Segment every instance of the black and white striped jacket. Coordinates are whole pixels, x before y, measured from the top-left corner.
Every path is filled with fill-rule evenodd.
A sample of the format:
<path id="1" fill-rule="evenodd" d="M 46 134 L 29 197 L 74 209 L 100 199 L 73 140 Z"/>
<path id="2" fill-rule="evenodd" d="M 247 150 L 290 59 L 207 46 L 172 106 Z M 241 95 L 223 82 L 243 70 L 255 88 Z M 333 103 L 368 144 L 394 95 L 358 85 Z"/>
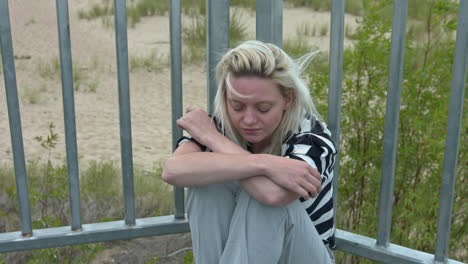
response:
<path id="1" fill-rule="evenodd" d="M 297 130 L 282 146 L 282 156 L 305 161 L 320 172 L 322 179 L 322 190 L 316 197 L 306 200 L 300 199 L 306 210 L 310 218 L 314 224 L 323 242 L 331 248 L 335 248 L 334 237 L 334 226 L 333 189 L 333 169 L 336 152 L 335 146 L 331 138 L 331 134 L 325 123 L 319 121 L 313 122 L 308 119 L 304 119 Z"/>
<path id="2" fill-rule="evenodd" d="M 322 179 L 322 190 L 316 197 L 306 200 L 299 198 L 325 245 L 333 249 L 335 248 L 334 237 L 334 228 L 333 187 L 333 169 L 336 152 L 335 146 L 331 138 L 331 134 L 324 122 L 316 121 L 314 122 L 309 119 L 304 119 L 301 123 L 299 128 L 282 144 L 282 156 L 299 160 L 305 161 L 320 172 Z M 204 152 L 208 149 L 199 143 L 194 138 L 184 136 L 178 141 L 177 146 L 187 141 L 191 141 L 200 146 Z"/>

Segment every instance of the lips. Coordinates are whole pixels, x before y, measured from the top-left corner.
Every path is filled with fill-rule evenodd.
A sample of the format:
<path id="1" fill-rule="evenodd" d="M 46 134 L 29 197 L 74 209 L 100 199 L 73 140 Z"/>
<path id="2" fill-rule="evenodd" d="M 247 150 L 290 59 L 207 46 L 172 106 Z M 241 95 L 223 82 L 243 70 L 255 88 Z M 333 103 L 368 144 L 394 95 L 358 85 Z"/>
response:
<path id="1" fill-rule="evenodd" d="M 259 129 L 242 129 L 243 133 L 247 135 L 255 135 L 261 130 Z"/>

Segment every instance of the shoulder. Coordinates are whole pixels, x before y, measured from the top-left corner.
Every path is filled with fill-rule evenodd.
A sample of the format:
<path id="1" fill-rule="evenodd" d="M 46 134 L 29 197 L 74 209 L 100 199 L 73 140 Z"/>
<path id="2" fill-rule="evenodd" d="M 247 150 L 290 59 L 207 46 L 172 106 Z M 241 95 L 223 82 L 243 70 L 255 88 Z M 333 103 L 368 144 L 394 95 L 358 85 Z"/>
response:
<path id="1" fill-rule="evenodd" d="M 301 123 L 295 133 L 293 133 L 282 147 L 282 154 L 286 157 L 305 161 L 320 172 L 324 183 L 329 182 L 333 176 L 332 177 L 332 172 L 335 160 L 335 157 L 337 152 L 329 130 L 324 122 L 317 120 L 304 119 Z"/>
<path id="2" fill-rule="evenodd" d="M 190 142 L 192 142 L 196 144 L 203 152 L 207 151 L 211 151 L 208 148 L 200 143 L 194 138 L 190 135 L 186 135 L 188 136 L 183 136 L 178 140 L 176 144 L 176 148 L 178 148 L 185 143 Z M 209 115 L 210 119 L 211 117 L 218 131 L 224 135 L 221 126 L 222 128 L 221 123 L 216 117 Z"/>
<path id="3" fill-rule="evenodd" d="M 290 136 L 283 146 L 284 154 L 292 152 L 295 147 L 302 146 L 304 147 L 309 146 L 308 150 L 317 150 L 319 155 L 323 152 L 323 148 L 326 148 L 330 154 L 335 154 L 336 150 L 335 145 L 331 137 L 331 133 L 327 127 L 326 123 L 318 120 L 310 119 L 303 119 L 296 131 Z M 310 149 L 311 146 L 318 147 Z"/>

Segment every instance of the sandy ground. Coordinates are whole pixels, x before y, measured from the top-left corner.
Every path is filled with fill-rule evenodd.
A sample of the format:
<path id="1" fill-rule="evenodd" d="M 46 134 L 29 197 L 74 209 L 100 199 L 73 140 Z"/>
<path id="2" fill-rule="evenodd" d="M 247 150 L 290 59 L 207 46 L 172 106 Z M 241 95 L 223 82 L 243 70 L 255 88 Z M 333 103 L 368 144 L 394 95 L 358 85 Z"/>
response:
<path id="1" fill-rule="evenodd" d="M 54 122 L 58 136 L 57 147 L 51 152 L 51 161 L 62 163 L 65 159 L 65 145 L 61 83 L 59 75 L 49 79 L 41 76 L 40 72 L 59 57 L 55 1 L 47 0 L 15 0 L 9 2 L 16 70 L 25 157 L 27 161 L 47 161 L 48 154 L 34 137 L 48 135 L 49 123 Z M 115 161 L 116 165 L 120 165 L 120 151 L 118 97 L 114 31 L 103 24 L 100 19 L 90 21 L 78 19 L 78 11 L 87 9 L 101 0 L 69 0 L 70 26 L 74 67 L 81 73 L 80 86 L 75 93 L 75 102 L 77 141 L 80 167 L 86 167 L 89 161 Z M 140 68 L 130 73 L 130 82 L 133 158 L 135 165 L 148 169 L 162 165 L 172 150 L 170 70 L 167 66 L 161 71 L 152 73 Z M 175 235 L 116 242 L 99 254 L 93 263 L 145 263 L 156 253 L 163 256 L 190 245 L 190 236 L 187 234 Z M 169 20 L 167 16 L 155 16 L 144 19 L 133 28 L 128 29 L 129 58 L 137 56 L 146 56 L 155 50 L 165 58 L 169 53 Z M 183 96 L 184 108 L 188 105 L 206 107 L 206 72 L 204 62 L 199 65 L 183 65 Z M 315 25 L 319 28 L 329 24 L 329 13 L 321 13 L 303 8 L 284 10 L 284 39 L 295 39 L 298 27 L 304 24 Z M 3 76 L 3 71 L 0 71 L 0 164 L 11 164 L 13 159 Z M 250 39 L 255 37 L 255 13 L 241 9 L 243 21 Z M 308 37 L 309 42 L 326 52 L 329 46 L 328 34 L 324 36 Z M 178 256 L 161 258 L 162 263 L 182 263 L 183 254 Z M 19 253 L 11 253 L 8 257 L 14 262 L 21 258 Z M 346 16 L 346 22 L 355 25 L 356 17 Z M 190 25 L 189 18 L 183 17 L 183 26 Z M 348 40 L 344 45 L 351 45 Z"/>
<path id="2" fill-rule="evenodd" d="M 16 0 L 9 1 L 16 68 L 25 156 L 27 161 L 38 160 L 47 161 L 47 153 L 34 138 L 38 136 L 48 136 L 48 125 L 52 122 L 56 125 L 55 132 L 59 135 L 57 147 L 53 150 L 51 159 L 56 162 L 65 161 L 65 146 L 62 97 L 60 78 L 56 77 L 50 80 L 40 76 L 40 69 L 45 63 L 50 64 L 59 57 L 55 5 L 55 1 L 45 0 Z M 88 21 L 78 18 L 78 10 L 88 10 L 97 0 L 75 0 L 69 2 L 73 62 L 75 67 L 82 73 L 81 85 L 75 93 L 75 105 L 78 152 L 81 166 L 85 166 L 91 160 L 114 160 L 118 166 L 120 162 L 120 149 L 117 81 L 114 31 L 103 24 L 100 19 Z M 162 71 L 154 73 L 141 69 L 130 72 L 130 86 L 133 150 L 134 163 L 145 168 L 160 166 L 170 154 L 172 149 L 170 90 L 170 69 L 166 66 Z M 133 28 L 128 28 L 128 37 L 129 57 L 144 56 L 154 51 L 165 56 L 169 53 L 169 20 L 167 16 L 155 16 L 144 19 Z M 206 73 L 205 66 L 183 65 L 183 85 L 184 107 L 188 105 L 206 107 Z M 329 13 L 317 12 L 303 8 L 284 10 L 284 39 L 296 39 L 296 28 L 303 24 L 322 25 L 329 24 Z M 12 164 L 12 151 L 3 79 L 0 83 L 0 163 Z M 241 10 L 243 20 L 250 38 L 255 37 L 255 12 Z M 329 36 L 310 37 L 309 42 L 327 52 L 329 45 Z M 347 15 L 346 23 L 354 25 L 356 18 Z M 187 25 L 188 19 L 183 17 L 183 26 Z M 38 102 L 32 103 L 31 97 Z"/>

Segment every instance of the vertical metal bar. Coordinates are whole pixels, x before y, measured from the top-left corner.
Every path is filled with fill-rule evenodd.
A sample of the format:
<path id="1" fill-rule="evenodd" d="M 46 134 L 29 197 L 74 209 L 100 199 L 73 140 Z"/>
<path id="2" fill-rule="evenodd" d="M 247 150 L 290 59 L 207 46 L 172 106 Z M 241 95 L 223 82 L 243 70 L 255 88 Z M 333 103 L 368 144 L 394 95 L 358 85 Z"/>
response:
<path id="1" fill-rule="evenodd" d="M 330 53 L 329 80 L 328 109 L 328 125 L 335 143 L 337 152 L 334 168 L 333 197 L 334 207 L 337 208 L 338 194 L 339 166 L 340 131 L 341 109 L 341 97 L 343 73 L 343 56 L 344 34 L 344 15 L 345 7 L 344 0 L 332 0 L 331 20 Z M 336 223 L 336 208 L 334 214 L 334 223 Z"/>
<path id="2" fill-rule="evenodd" d="M 468 65 L 468 0 L 461 0 L 459 8 L 458 22 L 452 78 L 452 83 L 449 112 L 444 162 L 438 223 L 435 256 L 435 261 L 445 262 L 447 259 L 449 242 L 455 183 L 460 132 L 463 109 L 464 94 L 466 85 L 466 77 Z"/>
<path id="3" fill-rule="evenodd" d="M 125 216 L 125 223 L 128 225 L 135 225 L 135 213 L 134 192 L 133 169 L 132 146 L 131 123 L 130 103 L 129 82 L 128 59 L 127 25 L 126 22 L 126 0 L 114 0 L 115 14 L 115 30 L 117 55 L 118 77 L 119 105 L 120 126 L 121 152 L 122 176 L 124 192 Z"/>
<path id="4" fill-rule="evenodd" d="M 78 156 L 77 151 L 76 129 L 75 118 L 74 93 L 73 82 L 72 59 L 71 50 L 69 21 L 68 0 L 56 0 L 57 19 L 59 39 L 60 57 L 62 80 L 63 105 L 64 111 L 64 119 L 66 146 L 69 189 L 69 194 L 71 214 L 71 226 L 72 230 L 81 230 L 80 202 L 79 181 Z"/>
<path id="5" fill-rule="evenodd" d="M 173 150 L 175 150 L 178 139 L 182 137 L 182 129 L 179 128 L 176 123 L 177 119 L 181 117 L 183 112 L 182 81 L 182 59 L 181 52 L 182 54 L 181 33 L 181 7 L 180 0 L 172 0 L 170 3 L 170 42 L 171 64 L 171 89 L 172 93 L 171 97 L 172 115 L 172 134 Z M 184 188 L 174 187 L 175 214 L 175 218 L 180 219 L 185 218 L 184 197 Z"/>
<path id="6" fill-rule="evenodd" d="M 213 102 L 217 89 L 215 77 L 215 68 L 220 58 L 220 54 L 223 54 L 229 47 L 229 0 L 207 0 L 206 4 L 207 8 L 207 56 L 208 70 L 207 75 L 208 97 L 208 112 L 213 113 Z"/>
<path id="7" fill-rule="evenodd" d="M 283 31 L 282 33 L 283 13 L 283 0 L 256 0 L 256 39 L 265 42 L 272 43 L 282 48 L 282 39 Z"/>
<path id="8" fill-rule="evenodd" d="M 408 5 L 407 0 L 395 0 L 394 2 L 390 60 L 389 79 L 389 85 L 387 95 L 386 113 L 384 139 L 384 152 L 382 166 L 382 176 L 380 190 L 379 215 L 379 219 L 377 239 L 377 245 L 382 246 L 388 246 L 391 229 L 393 194 L 395 171 L 399 116 L 402 78 L 403 70 L 404 53 Z"/>
<path id="9" fill-rule="evenodd" d="M 21 122 L 19 107 L 15 67 L 9 13 L 8 0 L 0 0 L 0 46 L 2 54 L 2 59 L 6 94 L 12 145 L 18 198 L 20 211 L 21 225 L 22 236 L 32 236 L 32 231 L 29 198 L 26 171 L 22 133 Z"/>

